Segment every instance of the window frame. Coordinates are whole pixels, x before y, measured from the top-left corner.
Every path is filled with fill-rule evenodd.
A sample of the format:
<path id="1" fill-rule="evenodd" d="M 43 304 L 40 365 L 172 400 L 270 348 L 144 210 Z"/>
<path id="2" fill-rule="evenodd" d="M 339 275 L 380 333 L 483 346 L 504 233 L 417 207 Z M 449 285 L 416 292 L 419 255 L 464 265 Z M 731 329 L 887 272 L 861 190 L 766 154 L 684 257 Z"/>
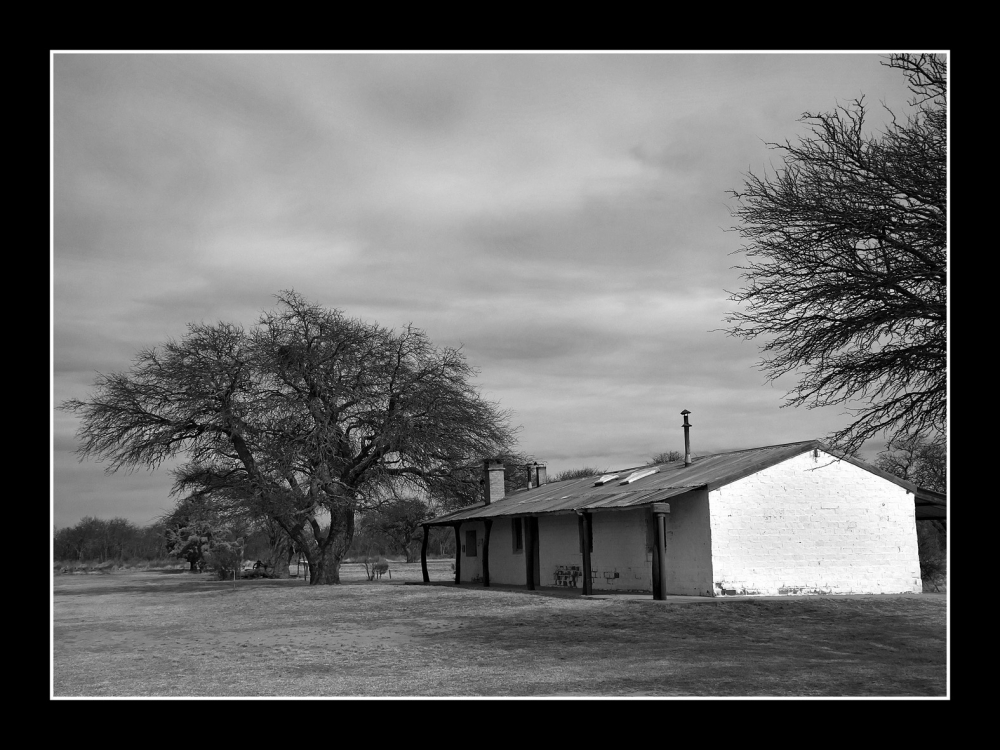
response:
<path id="1" fill-rule="evenodd" d="M 465 545 L 467 557 L 477 557 L 478 555 L 477 546 L 476 529 L 466 529 L 466 541 Z"/>
<path id="2" fill-rule="evenodd" d="M 522 517 L 511 518 L 511 527 L 512 549 L 513 554 L 524 554 L 524 526 Z"/>

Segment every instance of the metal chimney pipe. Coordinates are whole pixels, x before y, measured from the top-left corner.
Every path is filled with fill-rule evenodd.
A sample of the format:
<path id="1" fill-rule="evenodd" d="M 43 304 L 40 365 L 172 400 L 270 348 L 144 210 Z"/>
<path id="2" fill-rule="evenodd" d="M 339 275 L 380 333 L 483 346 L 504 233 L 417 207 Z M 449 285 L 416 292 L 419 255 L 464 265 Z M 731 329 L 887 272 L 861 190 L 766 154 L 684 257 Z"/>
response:
<path id="1" fill-rule="evenodd" d="M 684 467 L 690 466 L 691 462 L 690 439 L 690 428 L 691 426 L 688 420 L 688 416 L 691 412 L 685 409 L 681 413 L 685 419 L 683 424 L 685 449 L 684 456 Z"/>

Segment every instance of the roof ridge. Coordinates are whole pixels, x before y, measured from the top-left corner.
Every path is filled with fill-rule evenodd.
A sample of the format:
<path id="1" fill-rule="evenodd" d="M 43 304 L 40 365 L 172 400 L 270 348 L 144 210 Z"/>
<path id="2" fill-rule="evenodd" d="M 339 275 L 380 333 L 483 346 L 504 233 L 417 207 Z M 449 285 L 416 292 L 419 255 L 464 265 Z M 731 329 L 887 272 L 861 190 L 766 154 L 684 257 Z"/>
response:
<path id="1" fill-rule="evenodd" d="M 822 445 L 821 441 L 817 439 L 809 439 L 811 440 L 797 441 L 781 444 L 753 447 L 700 455 L 692 455 L 692 462 L 715 457 L 747 452 L 789 447 L 801 445 L 809 445 L 813 444 Z M 677 459 L 676 461 L 647 464 L 643 466 L 667 466 L 678 463 L 683 459 Z M 620 471 L 627 471 L 633 469 L 621 469 Z M 641 466 L 633 468 L 644 468 Z"/>
<path id="2" fill-rule="evenodd" d="M 818 439 L 809 439 L 811 440 L 795 441 L 781 444 L 777 444 L 725 451 L 693 457 L 693 461 L 699 458 L 706 458 L 723 455 L 728 455 L 733 453 L 737 453 L 770 449 L 775 448 L 783 448 L 822 442 Z"/>

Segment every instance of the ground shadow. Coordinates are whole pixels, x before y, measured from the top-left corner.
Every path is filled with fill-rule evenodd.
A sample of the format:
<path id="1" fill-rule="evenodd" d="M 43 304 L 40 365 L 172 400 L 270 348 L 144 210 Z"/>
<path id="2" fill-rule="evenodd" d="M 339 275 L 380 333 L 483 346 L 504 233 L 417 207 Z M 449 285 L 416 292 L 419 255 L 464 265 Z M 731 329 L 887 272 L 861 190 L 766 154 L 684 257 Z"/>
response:
<path id="1" fill-rule="evenodd" d="M 123 583 L 112 580 L 89 583 L 88 585 L 57 588 L 53 591 L 55 597 L 64 595 L 81 596 L 94 596 L 129 593 L 148 594 L 173 593 L 202 593 L 211 591 L 226 592 L 237 592 L 248 588 L 304 586 L 309 585 L 302 579 L 237 579 L 234 586 L 233 581 L 186 579 L 180 579 L 173 577 L 170 583 L 155 579 L 145 582 L 138 582 Z"/>

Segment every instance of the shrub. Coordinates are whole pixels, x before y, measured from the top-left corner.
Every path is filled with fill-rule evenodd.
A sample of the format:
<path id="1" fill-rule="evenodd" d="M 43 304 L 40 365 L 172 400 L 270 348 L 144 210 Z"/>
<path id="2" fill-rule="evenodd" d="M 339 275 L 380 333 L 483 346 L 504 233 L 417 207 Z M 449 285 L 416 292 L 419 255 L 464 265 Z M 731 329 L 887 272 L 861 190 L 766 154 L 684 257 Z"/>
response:
<path id="1" fill-rule="evenodd" d="M 683 455 L 678 451 L 674 450 L 675 451 L 667 451 L 658 453 L 648 459 L 650 464 L 659 464 L 676 462 L 682 459 Z"/>
<path id="2" fill-rule="evenodd" d="M 370 581 L 374 580 L 378 570 L 388 571 L 388 561 L 382 556 L 377 557 L 366 557 L 363 562 L 367 579 Z"/>
<path id="3" fill-rule="evenodd" d="M 939 591 L 941 586 L 946 581 L 947 571 L 946 536 L 943 528 L 935 521 L 922 521 L 917 523 L 917 530 L 918 550 L 921 575 L 925 590 Z"/>
<path id="4" fill-rule="evenodd" d="M 605 473 L 598 469 L 590 467 L 585 467 L 581 468 L 567 470 L 553 475 L 549 480 L 551 482 L 557 482 L 594 476 L 598 476 Z"/>
<path id="5" fill-rule="evenodd" d="M 234 577 L 235 573 L 242 568 L 242 552 L 241 545 L 236 542 L 220 542 L 212 545 L 204 555 L 206 564 L 215 571 L 220 580 L 228 580 Z"/>

